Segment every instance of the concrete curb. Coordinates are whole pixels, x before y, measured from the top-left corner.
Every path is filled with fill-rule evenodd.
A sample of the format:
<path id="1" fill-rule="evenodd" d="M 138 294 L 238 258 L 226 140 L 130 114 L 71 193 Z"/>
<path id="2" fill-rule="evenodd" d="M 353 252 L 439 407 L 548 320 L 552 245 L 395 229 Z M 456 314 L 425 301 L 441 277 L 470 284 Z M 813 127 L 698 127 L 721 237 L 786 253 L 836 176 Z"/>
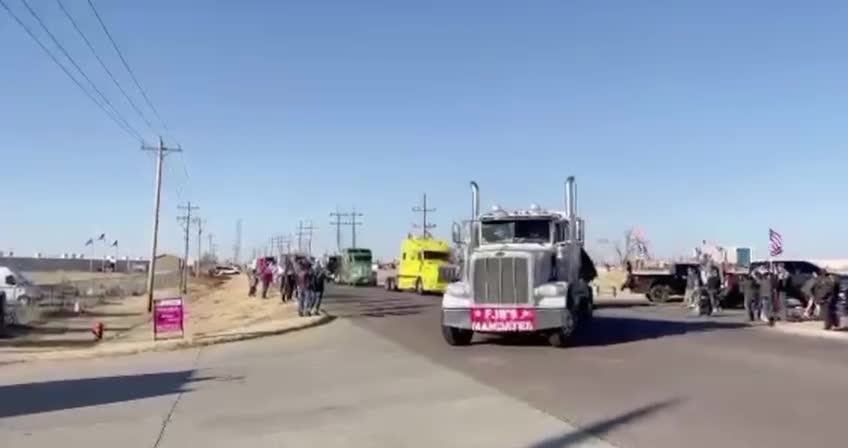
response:
<path id="1" fill-rule="evenodd" d="M 821 327 L 813 328 L 809 328 L 801 326 L 794 326 L 790 323 L 788 324 L 779 324 L 774 327 L 760 327 L 769 331 L 774 331 L 786 334 L 813 338 L 817 338 L 848 342 L 848 330 L 844 329 L 840 330 L 825 330 Z"/>
<path id="2" fill-rule="evenodd" d="M 151 341 L 121 343 L 113 347 L 98 345 L 91 348 L 100 348 L 100 350 L 87 349 L 46 352 L 35 354 L 27 354 L 19 356 L 11 355 L 7 358 L 0 356 L 0 367 L 22 363 L 30 363 L 42 361 L 56 361 L 91 358 L 109 356 L 124 356 L 148 352 L 162 352 L 204 347 L 212 345 L 243 341 L 271 336 L 276 336 L 305 330 L 327 324 L 336 319 L 323 311 L 321 316 L 317 319 L 303 323 L 276 329 L 255 330 L 251 331 L 249 327 L 238 332 L 213 335 L 203 339 L 197 339 L 188 341 L 175 339 L 155 342 Z"/>

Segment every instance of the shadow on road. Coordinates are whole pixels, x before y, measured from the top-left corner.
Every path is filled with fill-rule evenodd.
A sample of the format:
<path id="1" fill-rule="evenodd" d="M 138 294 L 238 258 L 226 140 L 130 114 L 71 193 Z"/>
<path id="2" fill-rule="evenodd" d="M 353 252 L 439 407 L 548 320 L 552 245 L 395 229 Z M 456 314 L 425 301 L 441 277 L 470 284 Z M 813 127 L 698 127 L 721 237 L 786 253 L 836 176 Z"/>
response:
<path id="1" fill-rule="evenodd" d="M 378 318 L 394 316 L 404 316 L 417 315 L 440 306 L 439 302 L 413 295 L 407 296 L 370 298 L 372 297 L 331 293 L 324 298 L 323 308 L 330 316 L 341 318 Z"/>
<path id="2" fill-rule="evenodd" d="M 602 436 L 614 428 L 618 426 L 624 425 L 643 418 L 667 408 L 676 406 L 682 401 L 676 398 L 655 403 L 641 407 L 615 417 L 603 420 L 581 427 L 576 430 L 557 437 L 546 439 L 532 445 L 528 448 L 562 448 L 571 446 L 584 441 L 589 438 L 593 438 Z"/>
<path id="3" fill-rule="evenodd" d="M 736 322 L 696 321 L 678 321 L 637 317 L 595 316 L 589 327 L 574 335 L 572 346 L 579 347 L 606 346 L 679 335 L 743 328 L 748 328 L 748 324 Z M 532 334 L 518 334 L 505 336 L 496 335 L 488 336 L 481 340 L 475 341 L 474 344 L 489 344 L 509 346 L 524 346 L 547 345 L 547 341 L 542 335 Z"/>
<path id="4" fill-rule="evenodd" d="M 680 321 L 646 318 L 648 317 L 626 317 L 596 316 L 587 331 L 576 335 L 575 346 L 600 346 L 613 345 L 650 339 L 654 339 L 691 333 L 699 333 L 748 327 L 746 323 L 732 322 L 700 321 Z"/>
<path id="5" fill-rule="evenodd" d="M 656 305 L 651 302 L 644 300 L 638 301 L 630 299 L 606 299 L 602 301 L 595 301 L 595 309 L 616 308 L 624 308 L 647 307 L 651 307 Z"/>
<path id="6" fill-rule="evenodd" d="M 192 377 L 193 370 L 135 375 L 88 378 L 0 386 L 0 418 L 3 418 L 107 404 L 175 394 L 186 391 L 185 386 L 190 383 L 216 379 L 211 377 Z"/>

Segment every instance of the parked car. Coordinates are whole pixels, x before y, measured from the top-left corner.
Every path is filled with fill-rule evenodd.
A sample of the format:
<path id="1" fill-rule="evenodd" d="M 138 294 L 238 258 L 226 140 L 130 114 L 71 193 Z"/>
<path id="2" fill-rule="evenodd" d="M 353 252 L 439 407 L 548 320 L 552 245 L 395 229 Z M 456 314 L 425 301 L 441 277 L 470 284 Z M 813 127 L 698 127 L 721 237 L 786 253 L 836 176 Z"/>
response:
<path id="1" fill-rule="evenodd" d="M 240 268 L 233 266 L 216 266 L 211 272 L 212 276 L 232 276 L 241 274 Z"/>

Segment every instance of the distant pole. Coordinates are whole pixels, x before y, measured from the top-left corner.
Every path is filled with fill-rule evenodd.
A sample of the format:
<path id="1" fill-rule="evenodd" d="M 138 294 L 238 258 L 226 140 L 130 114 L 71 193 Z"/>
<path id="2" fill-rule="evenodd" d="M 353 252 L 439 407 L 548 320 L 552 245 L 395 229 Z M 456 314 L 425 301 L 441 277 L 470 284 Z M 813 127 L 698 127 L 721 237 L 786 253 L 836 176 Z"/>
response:
<path id="1" fill-rule="evenodd" d="M 356 226 L 362 224 L 362 222 L 357 222 L 356 218 L 364 215 L 357 212 L 354 206 L 350 215 L 350 220 L 348 223 L 351 227 L 352 236 L 351 241 L 351 248 L 356 248 Z"/>
<path id="2" fill-rule="evenodd" d="M 330 217 L 336 218 L 334 222 L 333 220 L 330 224 L 336 226 L 336 239 L 337 253 L 341 253 L 342 247 L 341 236 L 341 226 L 348 223 L 347 221 L 343 221 L 342 218 L 345 218 L 351 215 L 348 213 L 341 213 L 337 207 L 335 213 L 330 213 Z"/>
<path id="3" fill-rule="evenodd" d="M 302 238 L 304 234 L 303 233 L 303 224 L 302 220 L 298 222 L 297 241 L 297 247 L 298 253 L 302 253 Z"/>
<path id="4" fill-rule="evenodd" d="M 233 253 L 233 263 L 237 265 L 240 263 L 241 242 L 242 236 L 242 220 L 239 218 L 236 223 L 236 235 Z"/>
<path id="5" fill-rule="evenodd" d="M 161 197 L 162 175 L 164 158 L 167 152 L 181 152 L 180 148 L 166 148 L 162 139 L 160 136 L 158 147 L 154 147 L 142 146 L 142 150 L 156 151 L 157 156 L 155 194 L 153 223 L 151 247 L 151 253 L 149 262 L 147 283 L 148 305 L 148 312 L 152 312 L 153 306 L 154 287 L 158 237 Z"/>
<path id="6" fill-rule="evenodd" d="M 424 192 L 423 197 L 422 205 L 420 206 L 413 207 L 412 211 L 417 213 L 421 213 L 422 217 L 422 223 L 419 225 L 414 225 L 414 227 L 420 227 L 422 230 L 422 238 L 425 238 L 429 236 L 429 230 L 436 227 L 436 225 L 428 223 L 428 213 L 436 211 L 436 208 L 427 208 L 427 196 Z"/>
<path id="7" fill-rule="evenodd" d="M 196 263 L 195 276 L 199 276 L 200 274 L 202 255 L 202 241 L 203 225 L 205 221 L 198 217 L 196 217 L 193 222 L 197 225 L 197 258 Z"/>
<path id="8" fill-rule="evenodd" d="M 304 226 L 302 219 L 298 224 L 297 240 L 298 242 L 298 252 L 303 252 L 304 237 L 306 237 L 307 248 L 307 254 L 311 256 L 311 249 L 313 230 L 316 229 L 311 221 L 308 226 Z"/>
<path id="9" fill-rule="evenodd" d="M 179 221 L 184 224 L 184 258 L 181 276 L 181 289 L 184 295 L 186 294 L 188 289 L 188 278 L 189 264 L 188 262 L 189 252 L 190 230 L 192 222 L 197 221 L 199 218 L 192 219 L 192 211 L 200 209 L 198 208 L 200 207 L 192 206 L 190 201 L 188 201 L 186 206 L 178 206 L 178 210 L 184 210 L 187 214 L 177 217 Z"/>

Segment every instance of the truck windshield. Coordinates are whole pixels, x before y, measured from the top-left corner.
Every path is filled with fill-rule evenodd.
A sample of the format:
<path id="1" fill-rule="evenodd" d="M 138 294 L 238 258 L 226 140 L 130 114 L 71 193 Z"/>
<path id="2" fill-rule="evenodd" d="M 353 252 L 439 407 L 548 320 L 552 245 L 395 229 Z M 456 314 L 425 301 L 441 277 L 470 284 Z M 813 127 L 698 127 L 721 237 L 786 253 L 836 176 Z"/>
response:
<path id="1" fill-rule="evenodd" d="M 446 261 L 450 260 L 450 252 L 430 251 L 424 251 L 423 254 L 425 260 Z"/>
<path id="2" fill-rule="evenodd" d="M 359 262 L 370 262 L 371 260 L 371 256 L 366 254 L 354 254 L 352 257 L 354 261 Z"/>
<path id="3" fill-rule="evenodd" d="M 484 221 L 481 228 L 482 238 L 485 243 L 510 243 L 533 242 L 550 242 L 550 220 L 530 219 L 521 219 L 523 220 L 501 221 Z"/>

